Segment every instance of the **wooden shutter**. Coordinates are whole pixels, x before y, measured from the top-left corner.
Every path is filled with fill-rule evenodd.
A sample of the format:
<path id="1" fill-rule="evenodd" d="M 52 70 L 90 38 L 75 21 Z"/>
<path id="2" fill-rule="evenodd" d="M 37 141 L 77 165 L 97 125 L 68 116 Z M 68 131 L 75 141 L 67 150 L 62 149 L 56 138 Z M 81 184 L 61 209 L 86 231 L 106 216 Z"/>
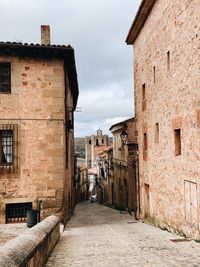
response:
<path id="1" fill-rule="evenodd" d="M 0 93 L 10 93 L 11 91 L 11 68 L 10 63 L 0 63 Z"/>

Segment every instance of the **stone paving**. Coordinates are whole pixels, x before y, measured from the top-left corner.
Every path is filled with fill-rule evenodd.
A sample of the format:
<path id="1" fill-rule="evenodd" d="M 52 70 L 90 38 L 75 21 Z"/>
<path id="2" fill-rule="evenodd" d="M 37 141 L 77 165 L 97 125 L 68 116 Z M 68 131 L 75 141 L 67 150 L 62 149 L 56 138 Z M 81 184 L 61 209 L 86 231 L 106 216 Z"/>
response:
<path id="1" fill-rule="evenodd" d="M 75 213 L 62 234 L 59 242 L 44 267 L 60 267 L 64 266 L 69 267 L 131 267 L 135 266 L 144 267 L 173 267 L 177 266 L 184 267 L 194 267 L 200 266 L 200 243 L 193 241 L 189 241 L 174 243 L 169 239 L 181 239 L 181 237 L 150 225 L 135 221 L 131 215 L 117 211 L 95 203 L 84 202 L 77 205 Z"/>
<path id="2" fill-rule="evenodd" d="M 27 230 L 28 229 L 26 223 L 14 223 L 12 224 L 0 224 L 0 246 L 4 245 L 6 243 L 11 239 L 15 238 L 16 237 Z"/>

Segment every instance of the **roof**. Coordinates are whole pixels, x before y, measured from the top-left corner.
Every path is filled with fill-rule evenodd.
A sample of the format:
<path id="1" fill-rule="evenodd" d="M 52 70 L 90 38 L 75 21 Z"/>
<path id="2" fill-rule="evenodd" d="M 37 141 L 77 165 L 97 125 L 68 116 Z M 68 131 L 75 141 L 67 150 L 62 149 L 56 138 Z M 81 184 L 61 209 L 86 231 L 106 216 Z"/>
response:
<path id="1" fill-rule="evenodd" d="M 109 152 L 113 150 L 113 146 L 111 146 L 113 145 L 109 146 L 102 151 Z"/>
<path id="2" fill-rule="evenodd" d="M 80 170 L 84 170 L 88 168 L 87 167 L 86 164 L 82 163 L 78 163 L 78 167 Z"/>
<path id="3" fill-rule="evenodd" d="M 135 41 L 140 32 L 148 17 L 156 1 L 157 0 L 142 0 L 138 11 L 132 24 L 127 37 L 126 39 L 126 43 L 129 44 L 133 44 Z"/>
<path id="4" fill-rule="evenodd" d="M 95 146 L 94 151 L 95 149 L 95 154 L 97 155 L 103 153 L 104 149 L 108 148 L 106 147 L 108 146 Z"/>
<path id="5" fill-rule="evenodd" d="M 130 121 L 134 121 L 135 119 L 133 116 L 132 118 L 119 122 L 111 126 L 109 130 L 112 131 L 113 128 L 117 126 L 126 126 L 126 124 Z"/>
<path id="6" fill-rule="evenodd" d="M 76 68 L 75 61 L 74 49 L 69 45 L 46 45 L 22 43 L 18 42 L 0 42 L 0 55 L 7 56 L 16 56 L 22 58 L 32 58 L 49 59 L 53 59 L 55 58 L 64 60 L 64 65 L 67 71 L 70 89 L 71 89 L 73 97 L 73 108 L 75 109 L 77 102 L 79 92 L 78 85 Z"/>
<path id="7" fill-rule="evenodd" d="M 97 168 L 95 167 L 88 169 L 88 175 L 93 175 L 97 174 Z"/>

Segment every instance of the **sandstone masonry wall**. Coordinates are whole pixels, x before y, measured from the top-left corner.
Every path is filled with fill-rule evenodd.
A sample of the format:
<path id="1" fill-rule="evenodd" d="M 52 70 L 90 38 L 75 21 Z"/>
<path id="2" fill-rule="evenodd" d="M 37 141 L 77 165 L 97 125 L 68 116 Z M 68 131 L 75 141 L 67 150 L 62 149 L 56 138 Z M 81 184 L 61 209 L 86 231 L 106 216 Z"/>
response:
<path id="1" fill-rule="evenodd" d="M 37 208 L 38 201 L 42 200 L 42 219 L 53 213 L 61 216 L 63 209 L 63 200 L 64 180 L 67 179 L 65 155 L 65 129 L 64 125 L 65 121 L 64 104 L 64 69 L 62 60 L 50 59 L 47 60 L 11 57 L 6 57 L 0 56 L 0 62 L 11 62 L 11 94 L 0 94 L 0 124 L 18 124 L 18 140 L 15 141 L 18 146 L 18 164 L 19 168 L 17 172 L 5 173 L 0 173 L 0 223 L 5 223 L 5 205 L 10 203 L 33 202 L 33 208 Z M 69 188 L 64 190 L 70 190 Z"/>
<path id="2" fill-rule="evenodd" d="M 195 238 L 199 233 L 200 197 L 199 181 L 200 175 L 200 129 L 199 125 L 200 103 L 199 78 L 200 51 L 199 47 L 200 35 L 199 0 L 157 0 L 146 22 L 134 44 L 135 90 L 135 108 L 137 120 L 139 151 L 139 169 L 141 185 L 141 211 L 143 217 L 151 217 L 152 221 L 161 226 Z M 175 147 L 177 141 L 181 143 L 181 155 L 175 155 Z M 180 131 L 180 136 L 175 138 L 176 130 Z M 144 154 L 145 144 L 147 148 Z"/>

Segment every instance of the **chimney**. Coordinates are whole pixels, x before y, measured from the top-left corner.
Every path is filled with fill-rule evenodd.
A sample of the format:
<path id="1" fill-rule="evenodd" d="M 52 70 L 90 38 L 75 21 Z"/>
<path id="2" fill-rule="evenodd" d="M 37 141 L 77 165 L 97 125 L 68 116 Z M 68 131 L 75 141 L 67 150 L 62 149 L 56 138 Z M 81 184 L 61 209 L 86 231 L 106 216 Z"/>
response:
<path id="1" fill-rule="evenodd" d="M 41 45 L 50 45 L 50 26 L 48 25 L 41 25 Z"/>

